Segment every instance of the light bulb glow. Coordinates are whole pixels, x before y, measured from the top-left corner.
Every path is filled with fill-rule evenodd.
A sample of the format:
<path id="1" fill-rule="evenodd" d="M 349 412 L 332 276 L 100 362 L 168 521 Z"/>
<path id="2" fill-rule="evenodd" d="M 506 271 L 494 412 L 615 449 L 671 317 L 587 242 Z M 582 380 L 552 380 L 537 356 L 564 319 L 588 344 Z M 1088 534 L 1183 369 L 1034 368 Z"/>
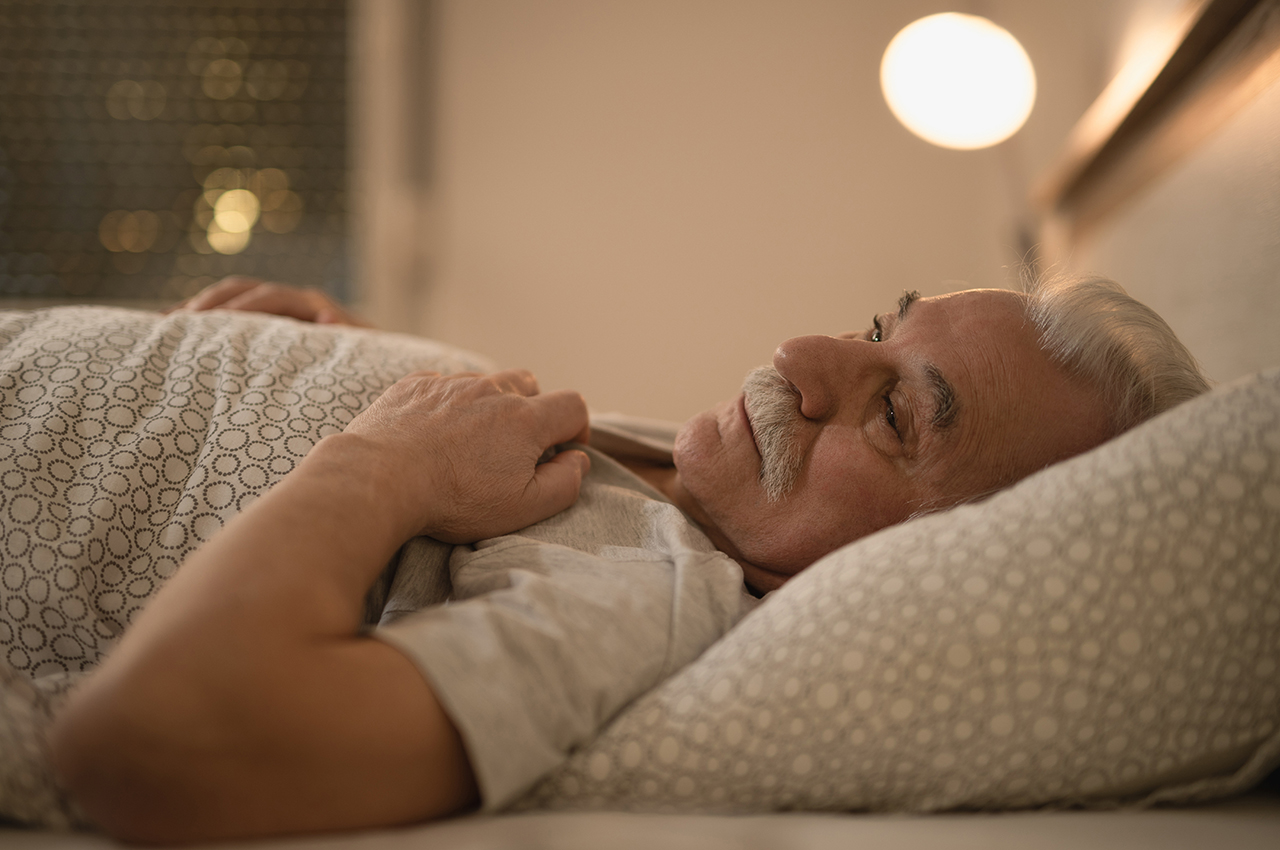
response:
<path id="1" fill-rule="evenodd" d="M 235 189 L 221 193 L 214 204 L 214 219 L 222 231 L 229 233 L 248 232 L 256 222 L 260 213 L 260 205 L 257 196 L 245 189 Z"/>
<path id="2" fill-rule="evenodd" d="M 936 145 L 958 149 L 975 149 L 991 146 L 1008 138 L 1024 124 L 1035 102 L 1036 84 L 1034 69 L 1024 49 L 1009 32 L 984 18 L 958 13 L 940 13 L 917 20 L 900 31 L 889 44 L 881 62 L 881 87 L 891 111 L 911 132 Z"/>

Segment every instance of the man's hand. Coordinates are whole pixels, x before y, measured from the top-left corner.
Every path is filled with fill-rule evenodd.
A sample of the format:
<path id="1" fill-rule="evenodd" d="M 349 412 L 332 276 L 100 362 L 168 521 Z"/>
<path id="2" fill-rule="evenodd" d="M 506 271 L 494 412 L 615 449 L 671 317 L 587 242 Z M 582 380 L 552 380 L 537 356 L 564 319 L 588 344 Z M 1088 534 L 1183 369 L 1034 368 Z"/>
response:
<path id="1" fill-rule="evenodd" d="M 444 377 L 434 373 L 417 373 L 400 380 L 347 426 L 345 433 L 360 439 L 354 447 L 377 476 L 389 511 L 403 511 L 403 525 L 410 533 L 425 534 L 449 542 L 469 542 L 517 530 L 572 506 L 590 461 L 582 451 L 565 451 L 541 464 L 538 459 L 554 444 L 588 439 L 588 412 L 582 396 L 567 390 L 540 395 L 536 378 L 525 370 L 510 370 L 486 376 L 467 374 Z"/>
<path id="2" fill-rule="evenodd" d="M 168 313 L 178 310 L 203 311 L 213 309 L 224 309 L 280 315 L 318 324 L 336 324 L 363 327 L 372 327 L 367 323 L 351 314 L 320 290 L 303 288 L 241 276 L 229 276 L 205 288 L 194 296 L 164 311 Z"/>

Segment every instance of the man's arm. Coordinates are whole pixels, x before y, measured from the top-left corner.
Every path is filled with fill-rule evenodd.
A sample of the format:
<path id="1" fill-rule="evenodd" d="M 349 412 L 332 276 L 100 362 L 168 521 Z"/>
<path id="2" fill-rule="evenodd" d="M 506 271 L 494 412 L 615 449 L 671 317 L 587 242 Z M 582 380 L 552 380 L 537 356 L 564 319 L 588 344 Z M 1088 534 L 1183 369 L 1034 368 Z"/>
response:
<path id="1" fill-rule="evenodd" d="M 574 502 L 588 460 L 581 452 L 566 452 L 539 466 L 535 461 L 547 447 L 585 435 L 587 409 L 576 393 L 538 394 L 532 375 L 510 372 L 485 378 L 414 375 L 394 386 L 344 431 L 319 443 L 299 467 L 189 558 L 54 722 L 51 738 L 55 766 L 73 798 L 107 831 L 120 838 L 154 842 L 186 841 L 406 823 L 453 812 L 476 800 L 476 786 L 458 734 L 418 670 L 395 649 L 358 633 L 366 590 L 402 541 L 422 532 L 455 542 L 510 532 L 561 510 Z"/>

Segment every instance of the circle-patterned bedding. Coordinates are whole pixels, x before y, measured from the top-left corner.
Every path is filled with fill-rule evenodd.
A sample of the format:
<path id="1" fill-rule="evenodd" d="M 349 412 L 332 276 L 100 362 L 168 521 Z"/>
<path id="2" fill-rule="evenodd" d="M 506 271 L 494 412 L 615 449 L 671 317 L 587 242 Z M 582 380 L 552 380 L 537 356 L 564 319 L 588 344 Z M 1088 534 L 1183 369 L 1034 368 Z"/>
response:
<path id="1" fill-rule="evenodd" d="M 306 324 L 287 319 L 228 312 L 157 314 L 93 307 L 73 307 L 0 315 L 0 606 L 0 795 L 0 814 L 29 822 L 66 823 L 39 757 L 40 726 L 48 720 L 52 702 L 80 672 L 93 667 L 157 588 L 195 548 L 284 475 L 325 435 L 338 431 L 394 381 L 413 370 L 488 370 L 487 361 L 445 345 L 400 335 Z"/>

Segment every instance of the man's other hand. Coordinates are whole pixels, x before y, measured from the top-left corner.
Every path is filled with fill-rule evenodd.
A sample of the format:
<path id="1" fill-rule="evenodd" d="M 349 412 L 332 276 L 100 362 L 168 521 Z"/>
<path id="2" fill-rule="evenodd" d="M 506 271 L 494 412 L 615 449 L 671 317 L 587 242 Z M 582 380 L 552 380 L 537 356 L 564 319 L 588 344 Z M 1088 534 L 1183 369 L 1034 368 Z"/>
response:
<path id="1" fill-rule="evenodd" d="M 350 313 L 319 289 L 303 288 L 241 276 L 230 276 L 208 286 L 192 297 L 164 311 L 168 313 L 179 310 L 203 311 L 213 309 L 222 309 L 264 313 L 289 317 L 319 324 L 335 324 L 362 327 L 372 326 Z"/>
<path id="2" fill-rule="evenodd" d="M 558 391 L 540 395 L 535 376 L 524 370 L 510 370 L 483 376 L 470 373 L 445 377 L 435 373 L 415 373 L 396 383 L 345 428 L 346 445 L 359 455 L 386 495 L 385 509 L 402 512 L 403 529 L 453 543 L 469 542 L 518 530 L 568 508 L 575 502 L 590 459 L 581 451 L 565 451 L 540 464 L 543 453 L 557 444 L 588 439 L 588 416 L 585 401 L 574 391 Z"/>

